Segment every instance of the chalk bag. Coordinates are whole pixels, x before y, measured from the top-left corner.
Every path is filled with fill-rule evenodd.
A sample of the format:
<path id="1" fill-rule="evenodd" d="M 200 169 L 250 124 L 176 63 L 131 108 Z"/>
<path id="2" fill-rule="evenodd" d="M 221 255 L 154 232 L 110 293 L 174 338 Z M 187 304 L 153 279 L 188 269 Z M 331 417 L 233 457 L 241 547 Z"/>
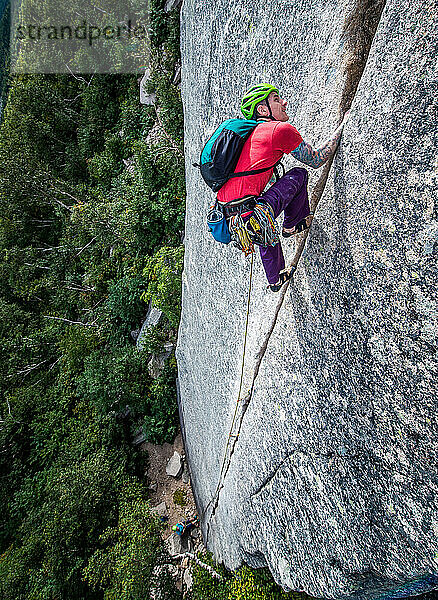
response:
<path id="1" fill-rule="evenodd" d="M 207 215 L 207 225 L 209 229 L 215 240 L 221 243 L 225 244 L 229 244 L 231 241 L 231 237 L 227 222 L 223 213 L 219 208 L 213 207 Z"/>

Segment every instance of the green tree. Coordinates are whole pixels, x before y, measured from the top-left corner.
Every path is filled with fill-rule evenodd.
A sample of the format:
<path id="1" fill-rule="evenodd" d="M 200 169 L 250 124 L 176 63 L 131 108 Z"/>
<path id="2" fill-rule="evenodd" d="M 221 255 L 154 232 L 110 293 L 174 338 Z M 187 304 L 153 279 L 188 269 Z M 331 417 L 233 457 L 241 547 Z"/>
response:
<path id="1" fill-rule="evenodd" d="M 84 577 L 93 589 L 102 589 L 104 600 L 141 600 L 151 597 L 151 591 L 161 590 L 160 597 L 164 600 L 179 600 L 181 596 L 161 565 L 165 560 L 160 532 L 161 528 L 158 518 L 151 513 L 148 503 L 137 490 L 124 500 L 120 506 L 118 522 L 116 526 L 107 529 L 99 538 L 103 548 L 96 551 L 89 560 L 84 572 Z"/>
<path id="2" fill-rule="evenodd" d="M 121 523 L 145 496 L 140 480 L 144 473 L 144 456 L 131 446 L 133 434 L 141 427 L 149 440 L 162 444 L 174 435 L 177 423 L 174 356 L 167 358 L 157 379 L 150 377 L 146 366 L 152 355 L 162 353 L 164 343 L 175 336 L 180 292 L 180 271 L 166 275 L 165 265 L 156 272 L 162 280 L 155 294 L 168 293 L 167 319 L 147 338 L 143 352 L 136 348 L 129 332 L 140 325 L 148 308 L 141 296 L 151 283 L 143 271 L 162 246 L 177 253 L 184 224 L 184 166 L 182 152 L 182 113 L 180 96 L 172 81 L 178 55 L 175 44 L 178 37 L 178 20 L 159 9 L 167 33 L 154 51 L 152 84 L 163 101 L 159 121 L 154 109 L 139 106 L 137 76 L 91 76 L 23 75 L 11 77 L 8 98 L 0 126 L 0 374 L 3 384 L 0 399 L 0 513 L 0 596 L 6 600 L 87 600 L 102 599 L 105 589 L 117 589 L 116 576 L 93 589 L 83 574 L 90 557 L 112 545 L 110 537 L 103 543 L 99 536 L 122 525 L 116 537 L 121 548 L 134 548 L 131 531 Z M 152 143 L 146 138 L 153 127 L 161 132 L 160 141 Z M 161 66 L 158 58 L 174 44 Z M 149 528 L 145 538 L 157 539 Z M 166 597 L 174 598 L 171 585 Z"/>
<path id="3" fill-rule="evenodd" d="M 101 449 L 92 454 L 65 465 L 56 466 L 26 478 L 15 495 L 12 510 L 21 520 L 14 542 L 0 562 L 0 591 L 4 600 L 14 600 L 21 597 L 38 600 L 51 597 L 78 598 L 85 596 L 86 586 L 80 583 L 82 570 L 89 556 L 96 548 L 97 534 L 116 519 L 116 500 L 123 487 L 130 483 L 124 472 L 124 460 L 115 453 Z"/>
<path id="4" fill-rule="evenodd" d="M 148 260 L 144 272 L 145 277 L 148 277 L 148 285 L 147 289 L 142 296 L 144 300 L 152 300 L 153 305 L 162 310 L 169 320 L 172 325 L 176 326 L 179 322 L 181 307 L 181 292 L 180 290 L 184 251 L 183 247 L 172 248 L 170 247 L 164 247 L 157 251 L 155 255 Z"/>

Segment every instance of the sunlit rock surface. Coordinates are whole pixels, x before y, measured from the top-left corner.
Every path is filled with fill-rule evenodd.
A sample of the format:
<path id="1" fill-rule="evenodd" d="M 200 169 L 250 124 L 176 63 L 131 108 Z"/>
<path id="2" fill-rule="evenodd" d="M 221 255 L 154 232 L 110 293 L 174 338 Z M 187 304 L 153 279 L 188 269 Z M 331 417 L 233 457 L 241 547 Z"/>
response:
<path id="1" fill-rule="evenodd" d="M 223 119 L 238 115 L 239 98 L 252 83 L 274 82 L 289 102 L 290 121 L 314 146 L 323 141 L 335 127 L 346 80 L 344 22 L 355 6 L 331 1 L 268 3 L 185 0 L 182 11 L 182 93 L 184 102 L 187 181 L 186 255 L 183 282 L 183 309 L 178 348 L 181 411 L 192 480 L 208 548 L 231 569 L 245 562 L 255 567 L 267 565 L 283 587 L 327 598 L 381 598 L 383 594 L 419 593 L 438 585 L 438 573 L 437 362 L 436 256 L 438 244 L 436 205 L 438 181 L 437 142 L 437 11 L 434 2 L 388 0 L 379 24 L 348 122 L 297 273 L 275 320 L 278 296 L 267 291 L 260 259 L 255 257 L 241 397 L 252 385 L 258 352 L 271 332 L 237 442 L 227 455 L 225 477 L 220 476 L 240 383 L 250 264 L 237 249 L 216 244 L 207 232 L 204 216 L 214 197 L 191 164 L 197 161 L 204 141 Z M 283 240 L 283 246 L 290 261 L 295 242 Z M 311 192 L 321 172 L 312 172 L 309 187 Z"/>

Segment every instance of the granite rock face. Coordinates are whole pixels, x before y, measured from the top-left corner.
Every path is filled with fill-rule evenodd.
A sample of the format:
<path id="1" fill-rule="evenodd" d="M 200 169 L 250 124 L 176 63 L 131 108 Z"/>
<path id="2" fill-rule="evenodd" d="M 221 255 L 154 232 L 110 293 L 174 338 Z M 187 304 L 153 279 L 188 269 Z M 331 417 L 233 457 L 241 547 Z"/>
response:
<path id="1" fill-rule="evenodd" d="M 210 3 L 185 0 L 182 11 L 182 92 L 185 108 L 187 183 L 186 252 L 183 279 L 183 308 L 177 352 L 179 369 L 180 411 L 184 426 L 187 456 L 207 547 L 231 569 L 245 562 L 254 567 L 267 565 L 282 587 L 326 598 L 381 598 L 382 594 L 415 593 L 438 587 L 438 483 L 437 362 L 438 310 L 436 302 L 438 231 L 436 208 L 438 182 L 437 141 L 438 44 L 436 3 L 429 0 L 387 0 L 354 100 L 350 116 L 294 280 L 282 301 L 268 291 L 259 256 L 255 256 L 242 386 L 241 380 L 250 262 L 238 250 L 215 243 L 204 225 L 204 214 L 214 198 L 192 166 L 208 136 L 223 119 L 238 115 L 239 98 L 252 83 L 275 82 L 289 103 L 290 122 L 316 147 L 335 127 L 347 83 L 345 21 L 358 7 L 333 1 L 289 2 L 285 0 L 260 6 L 247 0 Z M 228 438 L 240 388 L 241 399 L 251 389 L 246 410 L 238 409 L 239 438 Z M 287 261 L 294 253 L 294 241 L 282 241 Z M 310 172 L 309 192 L 314 188 L 321 172 Z M 287 156 L 285 167 L 297 165 Z"/>

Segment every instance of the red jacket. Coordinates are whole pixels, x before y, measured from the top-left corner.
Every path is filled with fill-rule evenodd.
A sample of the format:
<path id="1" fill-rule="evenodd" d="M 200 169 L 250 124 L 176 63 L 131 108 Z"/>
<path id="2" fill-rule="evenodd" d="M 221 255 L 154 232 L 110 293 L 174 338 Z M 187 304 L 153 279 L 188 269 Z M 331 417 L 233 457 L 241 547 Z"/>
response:
<path id="1" fill-rule="evenodd" d="M 296 128 L 286 122 L 271 121 L 263 122 L 256 127 L 245 143 L 234 172 L 249 171 L 274 165 L 285 153 L 287 154 L 296 149 L 303 140 Z M 273 174 L 273 168 L 260 174 L 231 178 L 219 191 L 217 195 L 219 201 L 225 203 L 246 196 L 260 196 Z"/>

